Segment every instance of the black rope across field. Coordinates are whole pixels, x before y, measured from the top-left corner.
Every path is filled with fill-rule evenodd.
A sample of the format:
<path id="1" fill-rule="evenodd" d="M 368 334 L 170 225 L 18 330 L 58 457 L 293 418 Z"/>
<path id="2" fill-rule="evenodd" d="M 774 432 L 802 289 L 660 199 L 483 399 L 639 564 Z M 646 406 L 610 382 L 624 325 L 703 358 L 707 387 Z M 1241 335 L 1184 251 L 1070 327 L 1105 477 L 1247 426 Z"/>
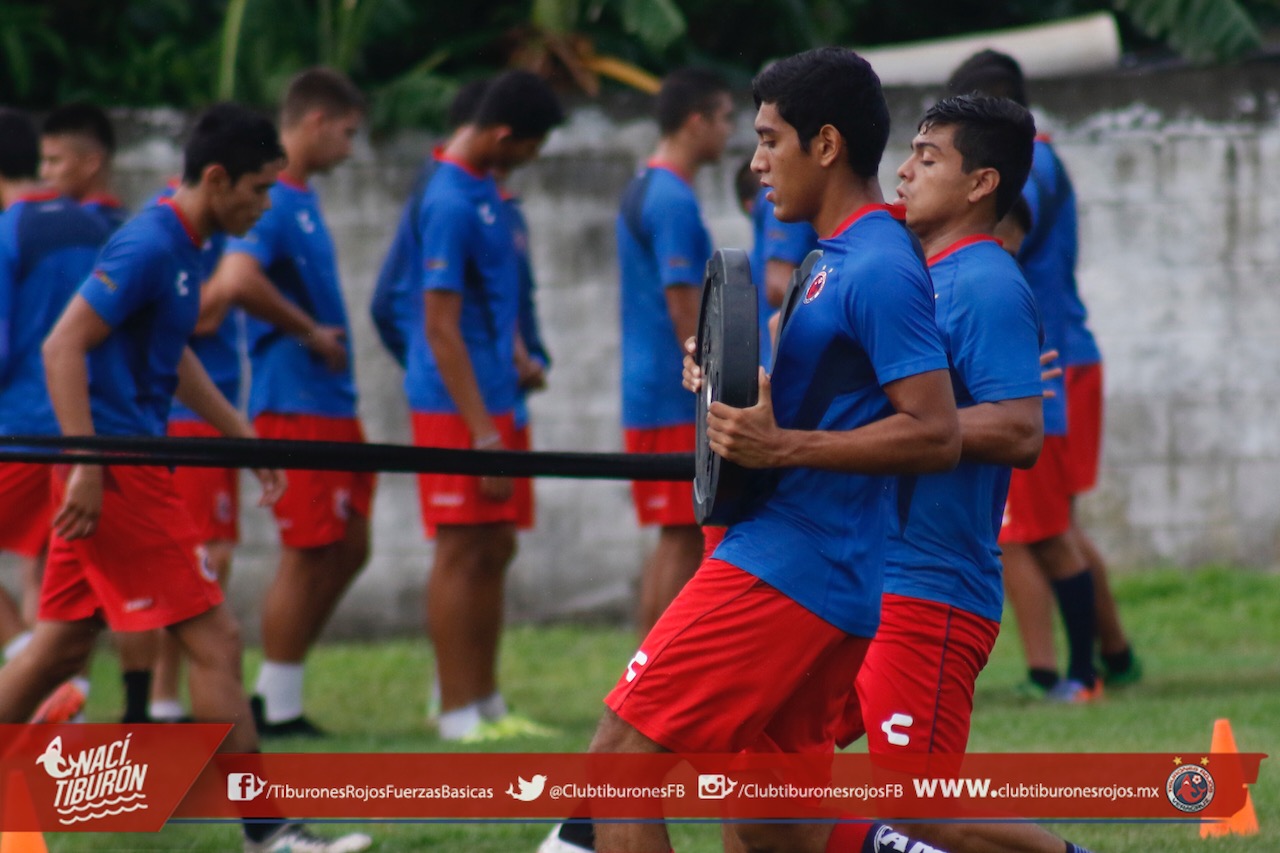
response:
<path id="1" fill-rule="evenodd" d="M 694 457 L 692 453 L 648 454 L 445 449 L 383 444 L 254 439 L 143 437 L 0 436 L 0 461 L 63 464 L 152 465 L 192 467 L 263 468 L 401 473 L 440 473 L 485 476 L 546 477 L 669 481 L 694 479 Z"/>

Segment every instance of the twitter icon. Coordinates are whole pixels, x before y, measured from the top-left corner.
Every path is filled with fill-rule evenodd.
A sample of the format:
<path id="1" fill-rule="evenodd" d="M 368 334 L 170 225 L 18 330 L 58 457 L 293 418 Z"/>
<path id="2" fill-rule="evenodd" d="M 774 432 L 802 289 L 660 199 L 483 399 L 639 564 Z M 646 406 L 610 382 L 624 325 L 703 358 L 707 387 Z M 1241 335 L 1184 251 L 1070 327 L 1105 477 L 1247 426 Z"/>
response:
<path id="1" fill-rule="evenodd" d="M 516 785 L 509 785 L 506 792 L 513 799 L 524 802 L 530 802 L 539 798 L 543 793 L 547 777 L 541 774 L 533 776 L 530 781 L 518 776 L 518 785 L 519 791 L 515 790 Z"/>

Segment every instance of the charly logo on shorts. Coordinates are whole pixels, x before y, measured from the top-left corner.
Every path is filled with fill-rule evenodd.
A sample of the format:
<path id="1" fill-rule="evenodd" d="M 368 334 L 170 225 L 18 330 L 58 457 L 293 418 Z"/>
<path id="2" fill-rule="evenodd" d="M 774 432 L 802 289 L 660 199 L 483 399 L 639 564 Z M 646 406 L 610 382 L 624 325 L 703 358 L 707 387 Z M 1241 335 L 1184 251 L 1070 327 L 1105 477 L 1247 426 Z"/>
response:
<path id="1" fill-rule="evenodd" d="M 1208 770 L 1200 764 L 1184 764 L 1178 766 L 1169 776 L 1165 788 L 1168 801 L 1178 810 L 1187 813 L 1197 813 L 1203 810 L 1212 802 L 1215 788 L 1214 781 Z"/>
<path id="2" fill-rule="evenodd" d="M 803 298 L 803 303 L 808 304 L 818 297 L 822 291 L 827 281 L 827 271 L 824 269 L 817 272 L 810 281 Z"/>
<path id="3" fill-rule="evenodd" d="M 69 826 L 78 823 L 148 808 L 144 788 L 149 764 L 134 764 L 129 757 L 130 736 L 83 751 L 74 756 L 64 756 L 61 736 L 55 737 L 36 761 L 55 782 L 56 788 L 54 805 L 59 815 L 59 822 Z"/>

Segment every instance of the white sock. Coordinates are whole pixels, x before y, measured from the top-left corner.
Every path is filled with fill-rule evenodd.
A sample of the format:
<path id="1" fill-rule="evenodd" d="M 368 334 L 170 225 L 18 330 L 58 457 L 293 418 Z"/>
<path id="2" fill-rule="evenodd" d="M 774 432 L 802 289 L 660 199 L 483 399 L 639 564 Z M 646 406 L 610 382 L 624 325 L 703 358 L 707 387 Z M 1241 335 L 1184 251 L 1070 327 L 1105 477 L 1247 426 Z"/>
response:
<path id="1" fill-rule="evenodd" d="M 88 698 L 90 691 L 90 680 L 85 676 L 79 675 L 69 679 L 70 683 L 78 689 L 83 697 Z"/>
<path id="2" fill-rule="evenodd" d="M 269 661 L 264 661 L 260 668 L 255 691 L 263 700 L 265 720 L 269 723 L 278 723 L 294 719 L 303 715 L 303 685 L 304 665 L 300 663 L 288 663 Z"/>
<path id="3" fill-rule="evenodd" d="M 478 703 L 472 703 L 461 708 L 440 713 L 437 725 L 440 737 L 447 741 L 455 741 L 461 739 L 470 733 L 481 724 L 482 718 Z"/>
<path id="4" fill-rule="evenodd" d="M 13 658 L 19 653 L 28 645 L 32 638 L 32 632 L 29 630 L 24 630 L 8 642 L 3 649 L 3 658 L 7 661 Z"/>
<path id="5" fill-rule="evenodd" d="M 175 699 L 158 699 L 149 701 L 148 714 L 151 719 L 158 722 L 174 722 L 180 720 L 186 715 L 185 710 L 181 702 Z"/>
<path id="6" fill-rule="evenodd" d="M 508 707 L 500 691 L 495 692 L 475 703 L 478 707 L 481 717 L 486 721 L 491 722 L 496 721 L 506 716 L 509 711 Z"/>

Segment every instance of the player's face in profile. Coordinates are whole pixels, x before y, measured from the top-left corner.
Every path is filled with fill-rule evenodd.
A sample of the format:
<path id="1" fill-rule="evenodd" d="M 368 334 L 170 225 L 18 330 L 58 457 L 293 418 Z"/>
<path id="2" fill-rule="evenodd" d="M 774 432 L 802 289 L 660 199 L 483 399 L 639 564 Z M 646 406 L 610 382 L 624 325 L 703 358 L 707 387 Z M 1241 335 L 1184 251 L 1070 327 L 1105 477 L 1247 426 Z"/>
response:
<path id="1" fill-rule="evenodd" d="M 354 139 L 363 121 L 363 114 L 357 111 L 337 115 L 323 115 L 316 126 L 314 143 L 317 171 L 327 172 L 349 158 L 352 152 Z"/>
<path id="2" fill-rule="evenodd" d="M 814 146 L 810 146 L 810 152 L 802 150 L 797 130 L 782 118 L 775 105 L 767 102 L 760 105 L 754 124 L 758 140 L 751 164 L 752 170 L 759 175 L 762 185 L 769 188 L 766 196 L 775 206 L 774 212 L 778 219 L 785 222 L 808 221 L 815 215 L 820 193 L 819 183 L 823 178 L 822 171 L 813 158 Z"/>
<path id="3" fill-rule="evenodd" d="M 508 173 L 536 158 L 546 137 L 518 138 L 508 135 L 498 140 L 495 169 Z"/>
<path id="4" fill-rule="evenodd" d="M 900 201 L 905 205 L 907 225 L 920 237 L 932 234 L 969 209 L 970 195 L 975 187 L 977 172 L 967 173 L 963 170 L 963 158 L 953 145 L 954 126 L 927 127 L 918 133 L 912 141 L 912 154 L 899 168 L 897 174 L 901 181 L 897 189 Z"/>
<path id="5" fill-rule="evenodd" d="M 248 232 L 270 206 L 269 191 L 285 164 L 284 160 L 277 160 L 265 165 L 259 170 L 242 175 L 234 183 L 223 181 L 221 187 L 215 189 L 212 198 L 214 212 L 220 229 L 235 236 L 240 236 Z"/>
<path id="6" fill-rule="evenodd" d="M 102 156 L 90 142 L 77 136 L 62 134 L 42 137 L 40 145 L 41 151 L 40 174 L 41 179 L 60 194 L 79 200 L 89 193 L 94 178 L 101 165 Z"/>

